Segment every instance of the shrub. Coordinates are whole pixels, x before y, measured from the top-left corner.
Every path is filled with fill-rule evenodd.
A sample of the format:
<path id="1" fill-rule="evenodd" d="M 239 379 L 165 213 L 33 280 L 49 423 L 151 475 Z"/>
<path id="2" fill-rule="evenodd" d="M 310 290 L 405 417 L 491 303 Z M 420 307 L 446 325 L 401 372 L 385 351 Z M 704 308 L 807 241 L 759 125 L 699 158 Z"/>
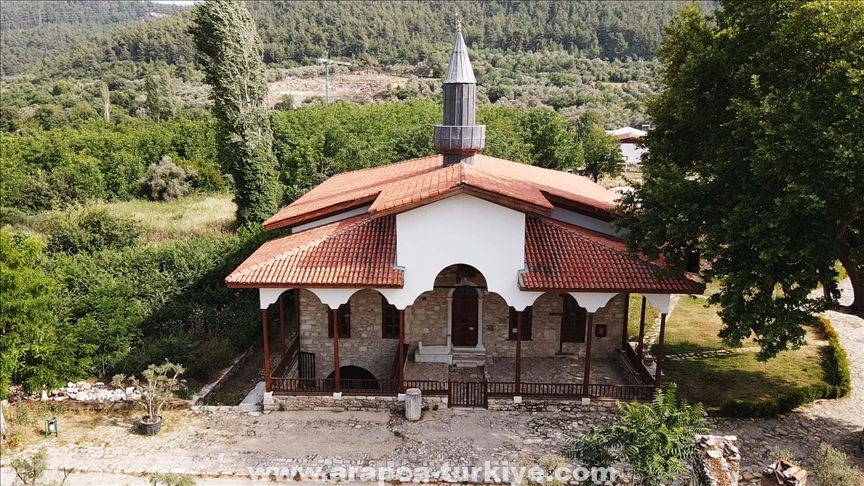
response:
<path id="1" fill-rule="evenodd" d="M 627 403 L 619 402 L 618 407 L 621 414 L 619 420 L 599 428 L 594 427 L 584 434 L 569 438 L 569 443 L 563 452 L 564 457 L 580 459 L 587 467 L 603 467 L 620 462 L 632 465 L 635 477 L 640 478 L 642 486 L 658 486 L 670 483 L 687 470 L 686 463 L 698 455 L 698 450 L 693 439 L 694 435 L 707 433 L 708 429 L 704 428 L 705 413 L 700 403 L 694 406 L 676 400 L 677 387 L 671 383 L 665 391 L 661 389 L 656 390 L 652 404 Z"/>
<path id="2" fill-rule="evenodd" d="M 143 192 L 152 200 L 157 201 L 170 201 L 178 198 L 185 194 L 189 188 L 189 182 L 193 179 L 195 175 L 194 171 L 187 171 L 173 163 L 172 159 L 164 155 L 158 164 L 153 164 L 148 168 L 148 172 L 146 176 L 140 180 Z"/>
<path id="3" fill-rule="evenodd" d="M 864 473 L 854 467 L 846 454 L 826 443 L 822 443 L 819 448 L 813 469 L 822 484 L 836 486 L 859 486 L 864 484 Z"/>
<path id="4" fill-rule="evenodd" d="M 106 249 L 120 249 L 134 245 L 141 233 L 140 227 L 134 219 L 110 214 L 105 208 L 88 207 L 78 211 L 70 211 L 57 215 L 49 221 L 49 228 L 48 251 L 54 253 L 74 254 L 83 252 L 92 253 Z"/>
<path id="5" fill-rule="evenodd" d="M 749 418 L 758 417 L 773 417 L 790 412 L 798 407 L 819 399 L 833 399 L 845 396 L 851 391 L 851 378 L 847 356 L 845 351 L 840 344 L 838 335 L 829 321 L 824 318 L 819 318 L 819 324 L 823 333 L 828 339 L 829 343 L 823 354 L 823 366 L 825 370 L 825 383 L 816 384 L 794 390 L 780 393 L 773 397 L 754 400 L 740 400 L 728 401 L 722 405 L 720 411 L 722 415 L 733 417 Z"/>

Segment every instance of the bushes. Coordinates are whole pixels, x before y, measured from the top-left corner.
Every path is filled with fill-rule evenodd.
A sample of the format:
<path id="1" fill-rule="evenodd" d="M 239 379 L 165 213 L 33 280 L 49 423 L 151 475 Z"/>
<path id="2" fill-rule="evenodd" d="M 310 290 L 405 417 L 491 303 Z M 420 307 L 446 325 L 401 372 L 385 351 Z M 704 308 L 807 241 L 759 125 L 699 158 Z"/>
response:
<path id="1" fill-rule="evenodd" d="M 822 484 L 836 486 L 859 486 L 864 483 L 864 473 L 854 467 L 847 455 L 843 452 L 826 443 L 822 443 L 819 448 L 813 469 Z"/>
<path id="2" fill-rule="evenodd" d="M 789 412 L 800 406 L 818 399 L 830 399 L 843 397 L 851 391 L 851 378 L 847 356 L 845 350 L 841 347 L 837 333 L 833 328 L 829 320 L 820 317 L 819 322 L 823 333 L 828 339 L 829 343 L 823 354 L 823 364 L 826 382 L 780 393 L 773 397 L 759 400 L 742 400 L 728 401 L 722 405 L 720 411 L 722 415 L 733 417 L 775 417 Z"/>
<path id="3" fill-rule="evenodd" d="M 196 174 L 192 171 L 187 171 L 173 163 L 172 159 L 167 156 L 163 156 L 158 164 L 154 164 L 150 165 L 147 175 L 139 181 L 143 191 L 151 200 L 158 201 L 170 201 L 178 198 L 185 194 L 189 189 L 189 182 Z"/>
<path id="4" fill-rule="evenodd" d="M 77 358 L 83 372 L 108 375 L 115 373 L 136 374 L 150 363 L 170 360 L 187 367 L 187 377 L 204 380 L 223 367 L 233 354 L 245 348 L 257 336 L 259 327 L 256 296 L 252 293 L 225 288 L 224 277 L 258 246 L 262 238 L 259 233 L 246 233 L 220 238 L 200 238 L 166 243 L 153 247 L 133 246 L 118 250 L 110 249 L 92 254 L 80 253 L 70 256 L 59 255 L 54 265 L 55 278 L 65 286 L 61 294 L 72 329 L 71 334 L 79 344 Z"/>
<path id="5" fill-rule="evenodd" d="M 74 254 L 83 252 L 91 253 L 107 249 L 120 249 L 131 246 L 136 242 L 141 233 L 140 228 L 136 221 L 130 218 L 112 215 L 103 208 L 88 207 L 78 211 L 71 211 L 59 214 L 52 218 L 49 222 L 49 230 L 48 251 L 54 253 Z"/>

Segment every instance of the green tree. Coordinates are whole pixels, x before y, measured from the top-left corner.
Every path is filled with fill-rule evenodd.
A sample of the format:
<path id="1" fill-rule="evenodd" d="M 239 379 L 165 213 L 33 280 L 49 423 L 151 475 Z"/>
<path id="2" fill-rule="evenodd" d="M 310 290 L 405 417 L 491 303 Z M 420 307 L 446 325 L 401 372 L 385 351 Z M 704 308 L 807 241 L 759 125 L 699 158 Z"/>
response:
<path id="1" fill-rule="evenodd" d="M 700 404 L 692 406 L 684 402 L 679 404 L 676 400 L 676 387 L 673 383 L 665 391 L 658 389 L 651 404 L 627 403 L 619 402 L 618 407 L 621 413 L 620 419 L 601 428 L 593 428 L 584 434 L 570 438 L 570 442 L 563 452 L 565 457 L 580 459 L 587 467 L 607 467 L 611 464 L 622 462 L 632 465 L 635 477 L 639 477 L 641 486 L 658 486 L 671 483 L 682 473 L 687 472 L 686 463 L 699 453 L 693 435 L 707 433 L 709 429 L 702 427 L 706 413 Z"/>
<path id="2" fill-rule="evenodd" d="M 160 61 L 153 64 L 145 78 L 144 89 L 145 87 L 147 115 L 152 119 L 158 122 L 165 120 L 174 119 L 176 115 L 178 102 L 176 95 L 175 81 L 170 69 L 164 61 Z"/>
<path id="3" fill-rule="evenodd" d="M 200 53 L 207 83 L 212 87 L 213 112 L 218 122 L 219 158 L 233 176 L 239 224 L 259 223 L 273 215 L 278 208 L 282 191 L 278 181 L 276 161 L 272 151 L 272 135 L 267 107 L 265 101 L 268 90 L 262 58 L 262 45 L 251 17 L 243 3 L 235 0 L 212 0 L 198 5 L 193 11 L 193 24 L 190 29 Z"/>
<path id="4" fill-rule="evenodd" d="M 835 263 L 839 259 L 851 279 L 855 297 L 850 309 L 864 316 L 864 159 L 857 148 L 864 136 L 864 3 L 801 0 L 757 2 L 725 0 L 712 20 L 693 7 L 685 9 L 670 24 L 660 54 L 662 65 L 662 92 L 648 107 L 655 127 L 647 136 L 648 153 L 643 158 L 645 181 L 635 193 L 623 199 L 621 225 L 629 228 L 628 243 L 653 258 L 663 255 L 672 268 L 681 269 L 692 250 L 699 249 L 711 265 L 704 277 L 719 280 L 722 289 L 709 300 L 720 305 L 725 326 L 719 335 L 732 345 L 752 335 L 761 346 L 760 359 L 767 359 L 784 349 L 802 344 L 805 334 L 802 324 L 815 322 L 814 314 L 838 302 Z M 825 296 L 811 297 L 811 291 L 822 284 Z"/>
<path id="5" fill-rule="evenodd" d="M 59 303 L 56 295 L 58 288 L 56 282 L 39 266 L 44 257 L 42 242 L 37 238 L 12 233 L 8 228 L 1 228 L 0 233 L 0 397 L 6 398 L 11 383 L 24 383 L 31 392 L 45 386 L 54 386 L 66 379 L 78 376 L 72 351 L 74 345 L 70 340 L 66 329 L 61 329 L 61 324 L 54 312 Z"/>
<path id="6" fill-rule="evenodd" d="M 601 124 L 592 124 L 581 141 L 584 154 L 585 167 L 582 171 L 596 183 L 603 176 L 617 177 L 622 174 L 624 162 L 621 152 L 620 145 L 616 137 L 607 134 Z"/>

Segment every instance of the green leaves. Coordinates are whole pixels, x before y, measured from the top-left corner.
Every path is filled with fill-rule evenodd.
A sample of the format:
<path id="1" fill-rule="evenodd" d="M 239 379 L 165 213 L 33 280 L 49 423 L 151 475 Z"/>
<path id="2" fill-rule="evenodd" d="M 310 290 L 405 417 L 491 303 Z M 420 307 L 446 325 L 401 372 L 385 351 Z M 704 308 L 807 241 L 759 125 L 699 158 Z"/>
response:
<path id="1" fill-rule="evenodd" d="M 721 292 L 710 299 L 724 308 L 720 314 L 727 326 L 720 335 L 732 345 L 752 335 L 761 346 L 760 359 L 767 359 L 784 349 L 801 345 L 805 334 L 800 325 L 814 322 L 814 314 L 837 302 L 834 264 L 839 258 L 850 275 L 857 298 L 852 308 L 864 313 L 864 282 L 862 278 L 864 243 L 860 236 L 864 223 L 864 159 L 854 153 L 864 135 L 864 98 L 860 93 L 861 78 L 850 74 L 864 68 L 864 53 L 860 40 L 864 35 L 864 6 L 859 2 L 837 3 L 801 0 L 792 2 L 723 2 L 712 24 L 694 8 L 684 9 L 670 25 L 661 52 L 663 90 L 648 107 L 656 127 L 646 136 L 649 153 L 642 159 L 646 177 L 638 192 L 623 199 L 619 224 L 630 229 L 628 243 L 652 257 L 662 256 L 674 269 L 681 269 L 689 252 L 698 248 L 710 266 L 703 277 L 722 281 Z M 825 296 L 809 296 L 819 286 L 826 288 Z"/>
<path id="2" fill-rule="evenodd" d="M 212 110 L 218 122 L 219 158 L 234 178 L 238 220 L 241 225 L 261 223 L 275 213 L 281 200 L 282 189 L 278 182 L 276 162 L 272 152 L 272 133 L 265 99 L 268 90 L 262 57 L 262 44 L 248 11 L 242 2 L 231 0 L 213 0 L 199 4 L 193 11 L 193 24 L 190 29 L 200 54 L 200 61 L 204 69 L 206 81 L 211 87 Z"/>
<path id="3" fill-rule="evenodd" d="M 707 433 L 708 429 L 704 428 L 705 412 L 701 405 L 690 405 L 685 402 L 679 404 L 676 399 L 677 388 L 673 383 L 665 390 L 656 390 L 651 404 L 627 403 L 619 402 L 620 419 L 601 428 L 593 428 L 582 435 L 570 438 L 570 443 L 563 453 L 566 457 L 579 459 L 588 467 L 608 467 L 621 461 L 633 466 L 635 475 L 641 479 L 641 484 L 645 486 L 657 486 L 670 483 L 686 470 L 687 461 L 695 457 L 697 453 L 694 435 Z"/>

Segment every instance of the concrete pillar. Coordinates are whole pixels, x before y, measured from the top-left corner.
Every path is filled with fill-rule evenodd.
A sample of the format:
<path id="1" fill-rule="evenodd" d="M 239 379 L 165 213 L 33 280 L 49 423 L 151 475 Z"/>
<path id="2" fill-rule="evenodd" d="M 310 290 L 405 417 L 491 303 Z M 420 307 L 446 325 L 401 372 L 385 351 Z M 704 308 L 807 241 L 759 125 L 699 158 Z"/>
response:
<path id="1" fill-rule="evenodd" d="M 422 410 L 422 396 L 420 388 L 408 388 L 405 393 L 405 416 L 408 421 L 420 421 Z"/>

